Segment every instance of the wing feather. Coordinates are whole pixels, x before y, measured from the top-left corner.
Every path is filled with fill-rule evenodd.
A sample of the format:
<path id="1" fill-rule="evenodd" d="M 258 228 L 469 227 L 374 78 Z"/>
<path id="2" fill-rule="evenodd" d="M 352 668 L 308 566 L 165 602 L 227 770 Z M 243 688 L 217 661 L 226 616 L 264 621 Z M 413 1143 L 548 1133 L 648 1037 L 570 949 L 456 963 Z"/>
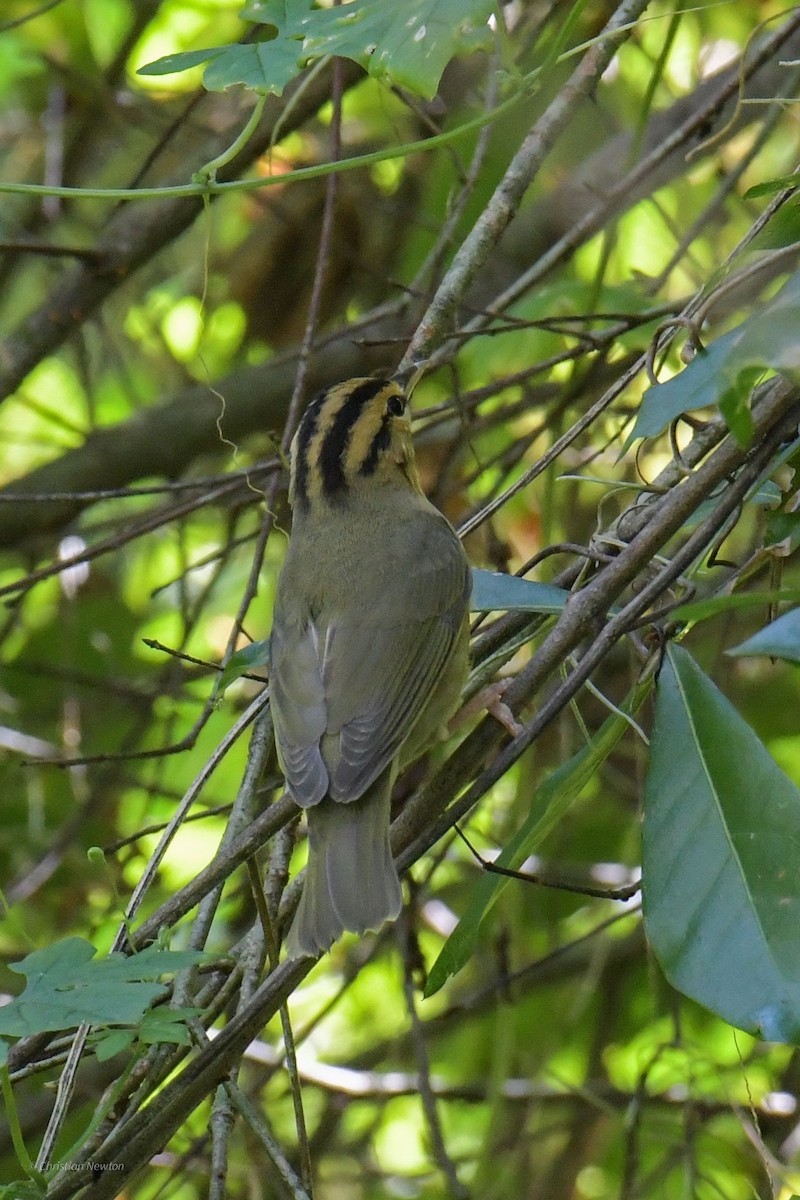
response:
<path id="1" fill-rule="evenodd" d="M 321 741 L 327 727 L 327 713 L 319 652 L 319 640 L 316 629 L 309 623 L 305 628 L 284 624 L 276 610 L 270 640 L 270 702 L 276 734 L 276 743 L 288 786 L 296 802 L 302 807 L 308 807 L 318 803 L 327 793 L 329 780 L 328 771 L 321 753 Z"/>
<path id="2" fill-rule="evenodd" d="M 289 787 L 298 804 L 304 807 L 315 805 L 327 794 L 339 802 L 356 801 L 395 757 L 418 718 L 456 644 L 467 607 L 470 583 L 467 559 L 448 522 L 434 509 L 425 507 L 409 515 L 404 544 L 415 546 L 413 561 L 387 553 L 388 568 L 379 578 L 349 578 L 350 599 L 335 611 L 307 615 L 290 628 L 276 616 L 271 643 L 271 694 L 277 740 Z"/>
<path id="3" fill-rule="evenodd" d="M 420 549 L 409 569 L 396 574 L 383 607 L 383 620 L 374 618 L 367 605 L 335 628 L 326 669 L 325 688 L 329 706 L 328 734 L 338 734 L 337 761 L 328 759 L 331 797 L 344 803 L 357 798 L 392 760 L 408 736 L 455 645 L 466 610 L 470 585 L 468 565 L 463 551 L 447 522 L 434 510 L 420 514 L 426 521 L 414 540 Z"/>

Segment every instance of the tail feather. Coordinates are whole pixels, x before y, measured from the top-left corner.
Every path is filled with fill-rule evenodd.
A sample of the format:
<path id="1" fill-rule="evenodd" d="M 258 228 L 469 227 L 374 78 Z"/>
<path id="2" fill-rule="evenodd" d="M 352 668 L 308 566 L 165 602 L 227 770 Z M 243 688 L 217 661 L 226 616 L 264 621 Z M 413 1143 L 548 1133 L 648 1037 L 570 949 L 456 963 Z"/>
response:
<path id="1" fill-rule="evenodd" d="M 397 917 L 402 906 L 402 894 L 389 843 L 390 786 L 388 777 L 380 777 L 359 800 L 347 803 L 325 799 L 307 810 L 309 838 L 309 859 L 302 896 L 287 938 L 287 948 L 290 959 L 327 950 L 346 930 L 361 934 Z"/>

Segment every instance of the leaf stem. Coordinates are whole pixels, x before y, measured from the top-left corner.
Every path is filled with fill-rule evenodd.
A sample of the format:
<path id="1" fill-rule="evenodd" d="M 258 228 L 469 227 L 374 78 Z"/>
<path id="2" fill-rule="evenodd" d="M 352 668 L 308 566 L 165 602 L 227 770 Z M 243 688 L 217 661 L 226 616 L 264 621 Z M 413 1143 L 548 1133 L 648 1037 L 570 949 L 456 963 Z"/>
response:
<path id="1" fill-rule="evenodd" d="M 28 1176 L 42 1186 L 46 1186 L 46 1178 L 34 1165 L 28 1153 L 24 1140 L 11 1084 L 8 1066 L 4 1063 L 0 1068 L 0 1086 L 5 1106 L 9 1130 L 13 1146 L 19 1165 Z"/>
<path id="2" fill-rule="evenodd" d="M 217 170 L 232 160 L 246 144 L 252 135 L 261 118 L 267 98 L 267 94 L 260 94 L 258 99 L 245 125 L 229 147 L 207 163 L 192 175 L 192 183 L 202 186 L 205 191 L 216 179 Z"/>

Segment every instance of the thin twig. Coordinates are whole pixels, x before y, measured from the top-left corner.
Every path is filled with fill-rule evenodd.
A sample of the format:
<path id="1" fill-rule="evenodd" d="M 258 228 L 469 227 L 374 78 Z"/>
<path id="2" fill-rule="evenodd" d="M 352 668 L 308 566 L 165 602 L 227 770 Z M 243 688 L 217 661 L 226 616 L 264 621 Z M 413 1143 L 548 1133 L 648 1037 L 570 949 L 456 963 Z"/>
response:
<path id="1" fill-rule="evenodd" d="M 459 1178 L 454 1164 L 447 1150 L 438 1110 L 437 1101 L 431 1082 L 430 1064 L 425 1037 L 425 1032 L 418 1014 L 414 991 L 413 970 L 408 953 L 409 930 L 406 917 L 401 921 L 398 933 L 404 963 L 403 988 L 411 1026 L 411 1037 L 416 1063 L 420 1101 L 425 1116 L 432 1153 L 446 1184 L 447 1194 L 453 1200 L 469 1200 L 471 1193 Z"/>

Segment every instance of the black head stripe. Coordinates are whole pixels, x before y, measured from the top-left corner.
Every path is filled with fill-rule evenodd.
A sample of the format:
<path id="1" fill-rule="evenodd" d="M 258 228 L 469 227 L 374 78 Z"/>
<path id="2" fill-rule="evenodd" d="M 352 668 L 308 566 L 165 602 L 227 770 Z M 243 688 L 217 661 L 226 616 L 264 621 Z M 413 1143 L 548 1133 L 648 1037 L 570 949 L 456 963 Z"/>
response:
<path id="1" fill-rule="evenodd" d="M 323 494 L 329 499 L 342 491 L 347 485 L 344 469 L 344 458 L 352 430 L 365 405 L 377 395 L 386 385 L 383 380 L 367 380 L 352 391 L 334 417 L 331 427 L 324 439 L 320 452 L 319 463 Z"/>
<path id="2" fill-rule="evenodd" d="M 308 502 L 308 475 L 309 471 L 308 448 L 315 432 L 328 394 L 323 391 L 313 399 L 304 413 L 297 430 L 296 439 L 296 451 L 294 464 L 294 492 L 295 500 L 307 508 Z"/>
<path id="3" fill-rule="evenodd" d="M 385 413 L 382 419 L 380 427 L 372 441 L 369 450 L 362 463 L 359 473 L 366 476 L 373 475 L 382 456 L 389 448 L 391 444 L 391 417 L 390 413 Z"/>

